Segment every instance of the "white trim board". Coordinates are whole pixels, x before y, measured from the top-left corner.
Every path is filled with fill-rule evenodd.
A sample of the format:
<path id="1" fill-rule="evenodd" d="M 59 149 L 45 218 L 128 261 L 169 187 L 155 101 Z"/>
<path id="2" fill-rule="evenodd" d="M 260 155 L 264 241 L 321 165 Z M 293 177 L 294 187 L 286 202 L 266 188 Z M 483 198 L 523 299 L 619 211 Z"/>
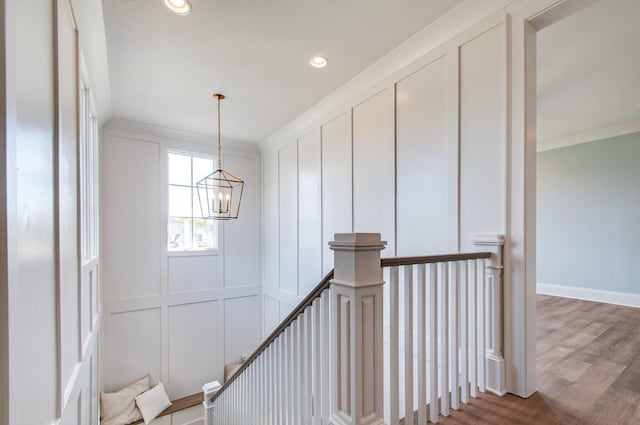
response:
<path id="1" fill-rule="evenodd" d="M 625 123 L 602 128 L 586 130 L 582 132 L 543 141 L 537 142 L 537 152 L 541 152 L 575 145 L 590 142 L 602 140 L 633 133 L 640 132 L 640 121 L 633 121 Z"/>
<path id="2" fill-rule="evenodd" d="M 541 283 L 537 283 L 537 294 L 556 296 L 591 301 L 613 304 L 632 307 L 640 308 L 640 294 L 634 294 L 603 290 L 542 283 Z"/>

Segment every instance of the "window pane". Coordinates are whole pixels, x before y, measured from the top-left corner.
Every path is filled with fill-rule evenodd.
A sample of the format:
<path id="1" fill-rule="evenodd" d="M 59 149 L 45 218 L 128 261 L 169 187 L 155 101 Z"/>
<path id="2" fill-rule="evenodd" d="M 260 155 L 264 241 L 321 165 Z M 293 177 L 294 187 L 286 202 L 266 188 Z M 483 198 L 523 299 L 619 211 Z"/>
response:
<path id="1" fill-rule="evenodd" d="M 192 217 L 191 187 L 172 186 L 169 186 L 169 216 L 186 217 Z"/>
<path id="2" fill-rule="evenodd" d="M 171 250 L 191 248 L 191 219 L 179 217 L 169 217 L 168 236 L 168 248 Z"/>
<path id="3" fill-rule="evenodd" d="M 193 184 L 194 186 L 203 178 L 213 173 L 214 169 L 214 163 L 213 159 L 209 158 L 205 158 L 193 157 Z"/>
<path id="4" fill-rule="evenodd" d="M 168 153 L 169 174 L 168 195 L 168 250 L 217 249 L 217 222 L 203 218 L 202 211 L 198 196 L 198 192 L 195 186 L 198 181 L 214 172 L 215 162 L 213 158 L 206 158 L 176 153 Z M 208 213 L 208 208 L 205 201 L 205 213 Z"/>
<path id="5" fill-rule="evenodd" d="M 216 228 L 215 224 L 213 220 L 199 219 L 194 219 L 193 232 L 193 248 L 198 248 L 202 249 L 207 248 L 212 248 L 216 246 L 215 242 L 217 238 L 216 233 Z"/>
<path id="6" fill-rule="evenodd" d="M 191 186 L 191 157 L 183 155 L 170 153 L 168 156 L 169 174 L 169 184 L 177 184 Z"/>

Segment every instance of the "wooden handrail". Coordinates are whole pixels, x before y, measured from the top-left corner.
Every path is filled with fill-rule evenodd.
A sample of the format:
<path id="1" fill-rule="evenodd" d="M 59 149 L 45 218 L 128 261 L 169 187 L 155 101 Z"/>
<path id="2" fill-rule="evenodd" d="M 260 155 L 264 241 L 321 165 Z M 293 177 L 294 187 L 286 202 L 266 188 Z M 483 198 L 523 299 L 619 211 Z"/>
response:
<path id="1" fill-rule="evenodd" d="M 312 304 L 315 299 L 319 298 L 324 290 L 328 289 L 334 274 L 334 270 L 331 270 L 322 280 L 293 310 L 269 336 L 254 351 L 241 366 L 222 386 L 211 398 L 212 402 L 219 397 L 252 362 L 301 314 Z M 406 265 L 435 263 L 490 258 L 492 254 L 489 252 L 476 252 L 472 253 L 466 253 L 410 257 L 397 257 L 381 259 L 381 267 L 388 267 Z"/>
<path id="2" fill-rule="evenodd" d="M 332 269 L 322 280 L 297 306 L 265 340 L 261 344 L 247 359 L 242 365 L 222 386 L 211 398 L 212 402 L 229 387 L 232 383 L 277 337 L 281 333 L 308 307 L 312 304 L 315 299 L 320 297 L 323 291 L 329 288 L 334 271 Z"/>
<path id="3" fill-rule="evenodd" d="M 389 267 L 406 265 L 425 264 L 468 260 L 479 259 L 487 259 L 491 257 L 491 252 L 474 252 L 472 253 L 467 253 L 449 254 L 428 256 L 406 257 L 401 257 L 385 258 L 381 259 L 381 267 Z"/>

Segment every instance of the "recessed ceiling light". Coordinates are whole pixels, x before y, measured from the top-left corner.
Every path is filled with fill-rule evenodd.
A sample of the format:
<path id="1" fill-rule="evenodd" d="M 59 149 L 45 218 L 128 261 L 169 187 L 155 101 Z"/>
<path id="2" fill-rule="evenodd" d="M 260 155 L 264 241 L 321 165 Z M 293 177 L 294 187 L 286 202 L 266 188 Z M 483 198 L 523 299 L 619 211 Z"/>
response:
<path id="1" fill-rule="evenodd" d="M 190 14 L 192 8 L 189 0 L 164 0 L 165 6 L 170 10 L 176 14 L 180 15 L 185 16 Z"/>
<path id="2" fill-rule="evenodd" d="M 328 63 L 327 59 L 321 56 L 314 56 L 309 62 L 310 65 L 315 68 L 324 68 L 327 64 Z"/>

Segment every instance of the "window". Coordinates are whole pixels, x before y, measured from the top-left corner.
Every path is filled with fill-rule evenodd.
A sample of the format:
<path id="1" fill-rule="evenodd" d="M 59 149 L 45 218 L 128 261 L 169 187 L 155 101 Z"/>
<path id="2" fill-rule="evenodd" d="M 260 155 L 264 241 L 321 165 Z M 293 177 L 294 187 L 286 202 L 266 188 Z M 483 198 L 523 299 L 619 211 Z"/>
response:
<path id="1" fill-rule="evenodd" d="M 217 226 L 215 221 L 211 219 L 204 219 L 200 208 L 196 186 L 197 182 L 214 171 L 214 159 L 210 157 L 199 156 L 181 153 L 168 153 L 168 175 L 169 179 L 168 190 L 169 205 L 168 210 L 168 251 L 217 249 Z"/>
<path id="2" fill-rule="evenodd" d="M 80 221 L 81 253 L 83 264 L 98 258 L 99 219 L 98 215 L 99 207 L 98 189 L 99 185 L 99 171 L 98 167 L 99 159 L 99 124 L 95 114 L 95 110 L 92 92 L 81 82 L 80 89 L 80 114 L 79 118 L 80 130 L 80 147 L 79 158 L 80 170 L 79 174 L 80 182 Z"/>

